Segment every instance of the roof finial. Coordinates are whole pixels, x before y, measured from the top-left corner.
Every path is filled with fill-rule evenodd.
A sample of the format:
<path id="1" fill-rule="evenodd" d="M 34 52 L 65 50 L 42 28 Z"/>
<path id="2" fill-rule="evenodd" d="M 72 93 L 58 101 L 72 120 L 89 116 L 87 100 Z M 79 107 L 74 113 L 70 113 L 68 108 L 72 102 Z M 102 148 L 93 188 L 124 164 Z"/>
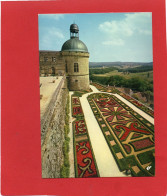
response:
<path id="1" fill-rule="evenodd" d="M 73 24 L 70 25 L 70 37 L 72 38 L 76 37 L 79 38 L 79 30 L 78 25 L 73 23 Z"/>

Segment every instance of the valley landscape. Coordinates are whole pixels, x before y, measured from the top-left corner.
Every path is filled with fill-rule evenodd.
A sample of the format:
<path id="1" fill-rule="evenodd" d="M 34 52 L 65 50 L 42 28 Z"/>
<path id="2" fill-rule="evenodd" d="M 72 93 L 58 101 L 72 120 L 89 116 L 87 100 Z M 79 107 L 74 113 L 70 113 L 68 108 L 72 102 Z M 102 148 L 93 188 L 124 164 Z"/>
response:
<path id="1" fill-rule="evenodd" d="M 153 63 L 143 63 L 137 62 L 139 63 L 133 62 L 128 63 L 126 62 L 122 63 L 124 62 L 117 63 L 119 62 L 112 63 L 106 62 L 108 63 L 102 62 L 101 64 L 99 63 L 90 63 L 90 80 L 93 82 L 97 82 L 103 85 L 110 86 L 115 86 L 120 90 L 124 91 L 124 87 L 129 89 L 129 91 L 125 90 L 131 95 L 138 100 L 153 108 L 154 107 L 153 100 Z"/>

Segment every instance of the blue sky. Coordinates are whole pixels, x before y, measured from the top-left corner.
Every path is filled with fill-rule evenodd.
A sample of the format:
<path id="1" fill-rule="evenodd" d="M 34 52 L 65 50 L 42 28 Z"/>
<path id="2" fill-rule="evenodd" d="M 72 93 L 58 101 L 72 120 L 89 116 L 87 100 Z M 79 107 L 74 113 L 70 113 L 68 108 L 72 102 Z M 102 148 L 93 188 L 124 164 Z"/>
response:
<path id="1" fill-rule="evenodd" d="M 53 50 L 60 51 L 63 44 L 66 40 L 70 39 L 70 33 L 69 29 L 71 24 L 75 22 L 79 27 L 79 39 L 83 41 L 87 45 L 90 56 L 90 62 L 112 62 L 117 61 L 140 62 L 149 62 L 153 61 L 152 52 L 152 14 L 148 12 L 138 12 L 134 13 L 110 13 L 88 14 L 39 14 L 39 50 Z"/>

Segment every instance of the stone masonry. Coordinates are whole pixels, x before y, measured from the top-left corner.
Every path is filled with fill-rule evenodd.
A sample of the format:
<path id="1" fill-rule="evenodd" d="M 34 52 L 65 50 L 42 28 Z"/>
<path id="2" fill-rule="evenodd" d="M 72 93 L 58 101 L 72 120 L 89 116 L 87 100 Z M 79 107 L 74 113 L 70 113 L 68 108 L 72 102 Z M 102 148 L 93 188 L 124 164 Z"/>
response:
<path id="1" fill-rule="evenodd" d="M 41 130 L 43 130 L 43 133 L 41 133 L 41 148 L 42 168 L 42 177 L 45 178 L 59 178 L 60 176 L 60 170 L 64 160 L 63 154 L 62 150 L 64 141 L 64 134 L 65 112 L 65 107 L 66 105 L 68 92 L 66 87 L 66 83 L 63 83 L 61 87 L 65 87 L 60 89 L 55 101 L 53 96 L 54 101 L 49 107 L 53 108 L 49 113 L 45 123 L 42 125 L 41 124 Z M 47 126 L 44 129 L 42 126 Z"/>

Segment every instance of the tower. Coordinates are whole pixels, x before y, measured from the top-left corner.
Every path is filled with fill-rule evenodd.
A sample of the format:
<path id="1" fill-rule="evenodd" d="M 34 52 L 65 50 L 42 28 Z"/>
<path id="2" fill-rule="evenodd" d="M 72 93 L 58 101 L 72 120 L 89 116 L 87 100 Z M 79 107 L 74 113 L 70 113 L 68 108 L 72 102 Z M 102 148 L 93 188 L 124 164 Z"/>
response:
<path id="1" fill-rule="evenodd" d="M 89 88 L 89 53 L 87 48 L 85 44 L 80 40 L 79 39 L 79 30 L 78 25 L 74 24 L 73 23 L 70 27 L 70 39 L 65 42 L 62 47 L 61 52 L 65 60 L 66 64 L 66 71 L 68 78 L 69 91 L 70 90 L 76 91 L 79 90 L 88 90 Z"/>

